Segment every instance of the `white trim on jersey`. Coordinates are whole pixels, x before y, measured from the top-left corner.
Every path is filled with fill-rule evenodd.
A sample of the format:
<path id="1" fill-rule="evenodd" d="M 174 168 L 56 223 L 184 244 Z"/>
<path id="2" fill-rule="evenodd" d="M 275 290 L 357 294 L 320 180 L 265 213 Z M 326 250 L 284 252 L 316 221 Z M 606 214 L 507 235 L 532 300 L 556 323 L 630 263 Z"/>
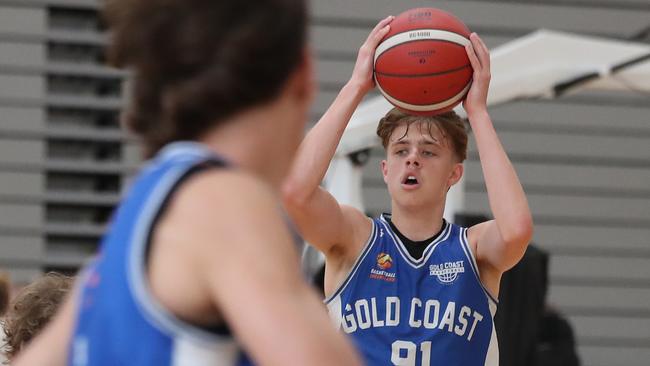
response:
<path id="1" fill-rule="evenodd" d="M 334 326 L 337 330 L 341 329 L 342 324 L 343 320 L 343 313 L 342 302 L 340 292 L 339 292 L 327 302 L 325 303 L 327 307 L 329 316 L 332 321 Z"/>
<path id="2" fill-rule="evenodd" d="M 491 334 L 490 341 L 486 355 L 485 366 L 499 366 L 499 352 L 497 335 L 494 321 L 494 317 L 496 313 L 496 309 L 497 305 L 493 302 L 488 302 L 489 308 L 493 319 L 492 324 L 492 330 Z"/>
<path id="3" fill-rule="evenodd" d="M 488 299 L 492 301 L 496 305 L 498 305 L 498 300 L 493 297 L 485 287 L 481 281 L 480 274 L 476 260 L 467 238 L 467 228 L 461 228 L 460 233 L 459 232 L 461 246 L 466 256 L 469 259 L 471 267 L 475 275 L 475 277 Z"/>
<path id="4" fill-rule="evenodd" d="M 372 219 L 372 230 L 370 235 L 363 249 L 357 258 L 354 264 L 345 278 L 334 292 L 323 301 L 326 305 L 330 302 L 340 294 L 347 286 L 354 276 L 359 267 L 369 252 L 376 241 L 377 233 L 376 223 Z"/>
<path id="5" fill-rule="evenodd" d="M 445 221 L 444 222 L 445 226 L 441 234 L 430 243 L 426 247 L 421 258 L 417 259 L 413 258 L 408 251 L 403 243 L 399 238 L 392 230 L 384 215 L 381 215 L 380 219 L 382 224 L 386 229 L 393 241 L 396 247 L 406 262 L 414 268 L 420 268 L 425 265 L 432 254 L 438 245 L 446 240 L 450 236 L 451 230 L 451 224 Z"/>
<path id="6" fill-rule="evenodd" d="M 156 159 L 165 160 L 175 157 L 182 157 L 186 159 L 192 156 L 202 158 L 206 158 L 211 156 L 215 156 L 214 152 L 204 145 L 200 143 L 192 141 L 178 141 L 163 147 Z"/>
<path id="7" fill-rule="evenodd" d="M 171 362 L 169 366 L 199 366 L 230 365 L 235 365 L 240 355 L 238 346 L 233 342 L 213 342 L 206 346 L 197 346 L 197 342 L 182 336 L 174 340 Z"/>
<path id="8" fill-rule="evenodd" d="M 209 348 L 214 347 L 214 343 L 235 343 L 232 338 L 217 335 L 196 327 L 177 318 L 160 304 L 152 295 L 146 279 L 145 257 L 147 244 L 154 220 L 166 198 L 181 177 L 195 165 L 190 164 L 168 171 L 157 184 L 144 205 L 143 209 L 134 225 L 135 229 L 130 239 L 132 244 L 128 259 L 127 280 L 136 304 L 144 318 L 152 325 L 162 332 L 176 338 L 183 338 L 185 342 L 190 340 L 195 343 Z M 168 146 L 162 154 L 176 155 L 181 153 L 183 149 L 189 149 L 192 153 L 197 152 L 197 156 L 204 156 L 208 158 L 207 150 L 195 151 L 186 142 L 181 144 Z"/>
<path id="9" fill-rule="evenodd" d="M 488 305 L 492 319 L 492 331 L 484 365 L 487 366 L 499 366 L 499 356 L 498 341 L 494 321 L 494 317 L 496 313 L 498 302 L 487 290 L 481 281 L 480 274 L 476 260 L 468 241 L 467 236 L 468 228 L 461 228 L 459 235 L 460 243 L 464 253 L 469 260 L 471 269 L 474 273 L 475 277 L 488 300 Z"/>

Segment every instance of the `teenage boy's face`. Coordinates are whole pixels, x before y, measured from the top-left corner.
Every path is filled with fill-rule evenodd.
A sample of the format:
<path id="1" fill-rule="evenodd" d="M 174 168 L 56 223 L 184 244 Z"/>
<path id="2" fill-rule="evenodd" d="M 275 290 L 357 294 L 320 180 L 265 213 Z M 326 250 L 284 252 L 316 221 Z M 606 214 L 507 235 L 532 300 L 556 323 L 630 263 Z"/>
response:
<path id="1" fill-rule="evenodd" d="M 392 199 L 399 204 L 410 206 L 434 205 L 444 199 L 448 190 L 460 177 L 455 175 L 462 174 L 462 167 L 459 173 L 455 167 L 459 164 L 448 141 L 434 123 L 430 126 L 425 122 L 417 122 L 408 126 L 404 123 L 396 128 L 391 135 L 387 149 L 387 158 L 382 163 L 382 173 Z"/>

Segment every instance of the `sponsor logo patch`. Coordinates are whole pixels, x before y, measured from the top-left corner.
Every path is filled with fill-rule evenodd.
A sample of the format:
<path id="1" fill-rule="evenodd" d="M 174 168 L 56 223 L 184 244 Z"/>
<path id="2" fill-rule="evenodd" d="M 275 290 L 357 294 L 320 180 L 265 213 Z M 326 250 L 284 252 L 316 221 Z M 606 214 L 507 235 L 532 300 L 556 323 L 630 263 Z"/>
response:
<path id="1" fill-rule="evenodd" d="M 464 261 L 460 261 L 450 262 L 446 262 L 438 264 L 434 264 L 429 266 L 431 276 L 436 276 L 438 281 L 442 284 L 451 284 L 457 279 L 459 274 L 465 272 L 464 265 Z"/>

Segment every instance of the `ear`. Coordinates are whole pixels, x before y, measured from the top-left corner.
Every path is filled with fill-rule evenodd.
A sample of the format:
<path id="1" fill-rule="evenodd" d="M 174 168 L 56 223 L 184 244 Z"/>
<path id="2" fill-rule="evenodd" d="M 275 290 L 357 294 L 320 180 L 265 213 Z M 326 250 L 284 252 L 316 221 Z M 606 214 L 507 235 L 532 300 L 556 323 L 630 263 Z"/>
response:
<path id="1" fill-rule="evenodd" d="M 384 158 L 384 160 L 382 160 L 380 164 L 382 173 L 383 179 L 386 184 L 388 184 L 387 177 L 388 171 L 387 166 L 387 162 Z"/>
<path id="2" fill-rule="evenodd" d="M 310 105 L 316 93 L 316 81 L 314 69 L 314 63 L 311 50 L 309 47 L 305 46 L 303 53 L 301 62 L 288 80 L 288 88 L 291 94 L 297 98 L 300 102 L 305 102 Z"/>
<path id="3" fill-rule="evenodd" d="M 448 190 L 460 180 L 464 172 L 464 167 L 462 163 L 455 163 L 447 182 L 447 188 Z"/>

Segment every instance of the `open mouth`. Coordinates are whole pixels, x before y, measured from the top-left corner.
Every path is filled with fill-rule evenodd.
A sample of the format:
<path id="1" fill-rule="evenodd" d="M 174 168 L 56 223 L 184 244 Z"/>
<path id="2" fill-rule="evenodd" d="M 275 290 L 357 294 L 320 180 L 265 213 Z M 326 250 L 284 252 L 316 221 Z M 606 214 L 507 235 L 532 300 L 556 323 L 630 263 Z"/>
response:
<path id="1" fill-rule="evenodd" d="M 404 185 L 411 186 L 417 185 L 419 183 L 416 177 L 412 175 L 410 175 L 405 178 L 403 182 Z"/>

